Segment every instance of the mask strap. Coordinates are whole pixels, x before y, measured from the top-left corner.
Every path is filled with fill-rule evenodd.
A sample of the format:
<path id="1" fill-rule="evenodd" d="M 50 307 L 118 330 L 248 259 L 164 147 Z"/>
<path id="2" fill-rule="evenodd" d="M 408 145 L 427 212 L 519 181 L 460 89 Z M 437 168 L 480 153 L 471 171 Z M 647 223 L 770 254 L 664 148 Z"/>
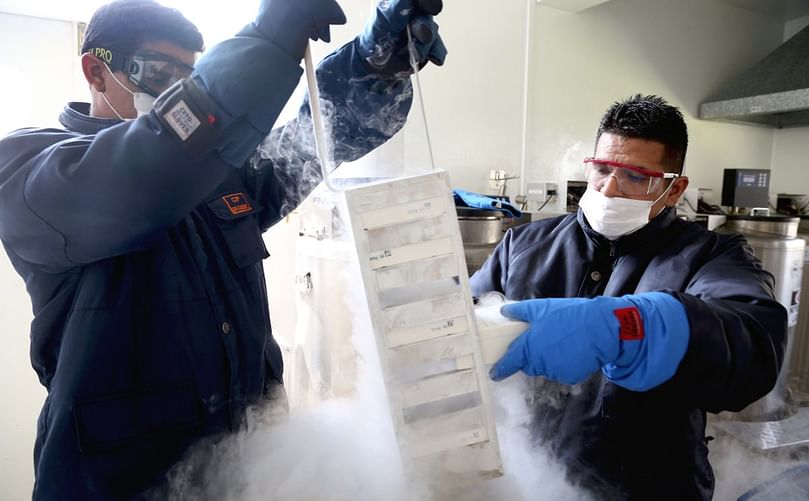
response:
<path id="1" fill-rule="evenodd" d="M 134 92 L 129 89 L 121 83 L 107 64 L 108 63 L 103 63 L 110 75 L 117 84 L 122 88 L 128 92 L 133 96 L 133 101 L 135 96 Z M 111 104 L 107 98 L 104 91 L 101 94 L 102 98 L 120 120 L 125 120 L 117 110 Z"/>
<path id="2" fill-rule="evenodd" d="M 673 185 L 674 182 L 676 178 L 672 179 L 669 185 L 659 197 L 653 201 L 651 205 L 653 206 L 663 198 L 667 193 Z M 665 207 L 659 211 L 654 217 L 656 217 L 667 207 L 663 206 Z"/>
<path id="3" fill-rule="evenodd" d="M 103 63 L 106 68 L 110 74 L 117 84 L 129 93 L 134 97 L 134 92 L 129 89 L 124 85 L 118 79 L 110 68 L 106 63 Z"/>
<path id="4" fill-rule="evenodd" d="M 667 193 L 673 185 L 674 182 L 676 178 L 672 179 L 669 185 L 664 191 L 653 203 L 653 205 L 660 201 Z"/>
<path id="5" fill-rule="evenodd" d="M 102 99 L 104 100 L 109 107 L 115 114 L 120 120 L 125 120 L 115 108 L 111 104 L 107 98 L 104 92 L 101 92 Z"/>

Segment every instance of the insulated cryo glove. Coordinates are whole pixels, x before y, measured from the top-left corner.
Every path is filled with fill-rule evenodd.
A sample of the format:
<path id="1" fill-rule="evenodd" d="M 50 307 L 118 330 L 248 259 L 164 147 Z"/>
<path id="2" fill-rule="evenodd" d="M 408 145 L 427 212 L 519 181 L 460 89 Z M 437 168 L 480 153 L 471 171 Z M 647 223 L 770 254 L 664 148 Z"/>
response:
<path id="1" fill-rule="evenodd" d="M 236 167 L 241 167 L 268 133 L 299 81 L 302 71 L 299 64 L 309 39 L 329 39 L 329 25 L 345 23 L 345 16 L 335 0 L 262 0 L 258 14 L 254 22 L 244 28 L 234 37 L 215 46 L 198 61 L 191 78 L 216 104 L 216 112 L 212 115 L 216 122 L 217 134 L 212 147 L 227 164 Z"/>
<path id="2" fill-rule="evenodd" d="M 438 14 L 443 7 L 442 0 L 380 0 L 374 13 L 363 31 L 355 40 L 357 49 L 372 72 L 382 75 L 393 76 L 412 73 L 407 31 L 409 24 L 413 39 L 418 67 L 422 68 L 429 61 L 439 66 L 443 65 L 447 54 L 447 50 L 438 32 L 438 26 L 433 20 L 433 16 Z"/>
<path id="3" fill-rule="evenodd" d="M 667 293 L 653 292 L 619 297 L 533 299 L 504 305 L 501 311 L 505 316 L 530 323 L 529 328 L 508 347 L 506 354 L 490 369 L 490 378 L 499 381 L 521 370 L 530 376 L 542 376 L 567 384 L 577 384 L 599 369 L 615 384 L 636 391 L 646 391 L 663 383 L 673 376 L 687 349 L 690 330 L 684 307 L 677 299 Z"/>

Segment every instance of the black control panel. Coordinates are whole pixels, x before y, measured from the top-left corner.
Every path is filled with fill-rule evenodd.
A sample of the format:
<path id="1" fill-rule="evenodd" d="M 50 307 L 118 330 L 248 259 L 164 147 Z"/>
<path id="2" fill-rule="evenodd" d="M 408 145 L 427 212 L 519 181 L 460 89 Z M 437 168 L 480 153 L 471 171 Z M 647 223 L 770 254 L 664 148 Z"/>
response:
<path id="1" fill-rule="evenodd" d="M 769 199 L 770 169 L 724 169 L 721 203 L 723 206 L 748 208 L 759 207 L 767 207 Z"/>

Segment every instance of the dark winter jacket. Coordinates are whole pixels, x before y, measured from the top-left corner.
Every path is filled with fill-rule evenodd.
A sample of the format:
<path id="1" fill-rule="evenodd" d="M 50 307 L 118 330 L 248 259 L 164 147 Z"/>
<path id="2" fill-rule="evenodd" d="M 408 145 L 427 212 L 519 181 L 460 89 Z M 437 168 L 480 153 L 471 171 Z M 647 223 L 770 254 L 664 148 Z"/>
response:
<path id="1" fill-rule="evenodd" d="M 35 499 L 125 499 L 162 482 L 167 471 L 198 438 L 240 428 L 246 407 L 261 400 L 268 390 L 282 381 L 282 355 L 272 336 L 262 260 L 268 256 L 261 234 L 297 206 L 321 179 L 306 105 L 297 119 L 272 132 L 249 163 L 239 170 L 228 167 L 215 153 L 192 158 L 152 115 L 125 122 L 88 117 L 89 105 L 72 102 L 59 117 L 64 129 L 23 129 L 0 141 L 0 238 L 14 266 L 25 281 L 35 315 L 31 329 L 31 362 L 48 394 L 39 419 L 35 449 Z M 323 99 L 332 102 L 336 162 L 356 159 L 384 142 L 403 126 L 413 94 L 408 78 L 382 80 L 369 75 L 351 43 L 321 63 L 318 73 Z M 277 71 L 301 72 L 295 65 Z"/>
<path id="2" fill-rule="evenodd" d="M 470 279 L 474 295 L 497 290 L 510 299 L 610 296 L 658 291 L 669 292 L 684 305 L 690 328 L 689 347 L 673 378 L 648 392 L 634 392 L 613 384 L 599 373 L 573 388 L 536 378 L 533 396 L 535 438 L 565 464 L 570 478 L 593 492 L 597 498 L 638 499 L 710 499 L 715 481 L 708 459 L 705 432 L 706 412 L 738 411 L 765 394 L 775 385 L 786 342 L 787 323 L 786 310 L 774 300 L 772 275 L 764 271 L 745 240 L 739 235 L 721 235 L 677 218 L 674 209 L 667 209 L 641 230 L 612 242 L 592 231 L 582 213 L 542 220 L 510 230 L 482 268 Z"/>

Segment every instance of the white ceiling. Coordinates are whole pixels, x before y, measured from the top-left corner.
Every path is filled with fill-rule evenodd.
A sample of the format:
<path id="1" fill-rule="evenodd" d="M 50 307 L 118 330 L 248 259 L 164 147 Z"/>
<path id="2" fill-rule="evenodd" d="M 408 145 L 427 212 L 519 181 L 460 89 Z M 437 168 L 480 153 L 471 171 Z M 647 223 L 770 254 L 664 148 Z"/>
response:
<path id="1" fill-rule="evenodd" d="M 109 0 L 0 0 L 0 11 L 18 14 L 75 21 L 87 21 L 94 11 Z M 809 0 L 712 0 L 720 1 L 737 6 L 784 21 L 787 21 L 809 15 Z M 160 0 L 166 5 L 178 8 L 189 16 L 199 18 L 211 16 L 211 3 L 192 0 Z M 239 19 L 246 19 L 255 9 L 259 0 L 231 0 L 225 8 L 216 9 L 215 17 L 233 17 L 234 11 L 240 11 Z M 574 11 L 579 11 L 609 0 L 537 0 L 538 3 Z M 198 20 L 193 20 L 199 24 Z"/>
<path id="2" fill-rule="evenodd" d="M 536 0 L 537 4 L 555 8 L 572 12 L 579 12 L 611 0 Z"/>

